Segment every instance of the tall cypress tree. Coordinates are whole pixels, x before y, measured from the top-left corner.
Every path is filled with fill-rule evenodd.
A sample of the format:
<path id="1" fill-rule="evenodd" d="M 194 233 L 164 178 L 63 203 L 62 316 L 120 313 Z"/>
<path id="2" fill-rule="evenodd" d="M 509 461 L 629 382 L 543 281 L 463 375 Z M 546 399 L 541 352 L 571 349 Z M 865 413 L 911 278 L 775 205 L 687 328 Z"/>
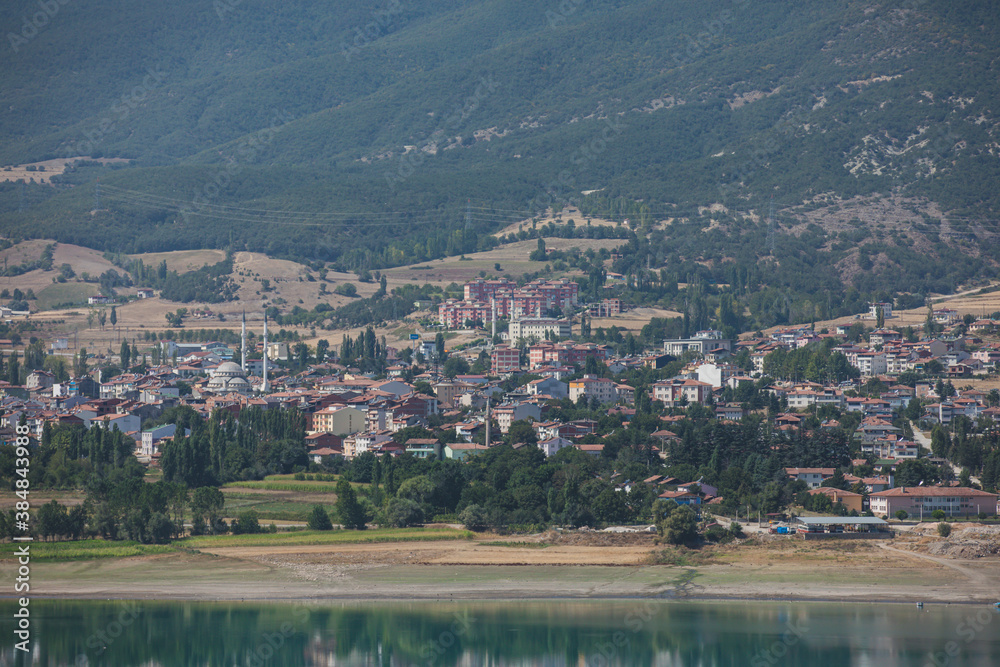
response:
<path id="1" fill-rule="evenodd" d="M 343 528 L 362 530 L 366 529 L 366 523 L 363 509 L 358 501 L 354 490 L 347 480 L 341 479 L 337 486 L 337 511 Z"/>

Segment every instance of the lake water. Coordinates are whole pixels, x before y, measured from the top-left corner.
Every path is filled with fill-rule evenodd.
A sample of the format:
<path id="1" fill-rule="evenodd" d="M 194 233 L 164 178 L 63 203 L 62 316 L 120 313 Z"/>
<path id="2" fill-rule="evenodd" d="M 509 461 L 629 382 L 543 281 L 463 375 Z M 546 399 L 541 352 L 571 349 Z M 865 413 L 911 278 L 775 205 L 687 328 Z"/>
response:
<path id="1" fill-rule="evenodd" d="M 37 600 L 31 602 L 33 652 L 29 658 L 14 649 L 11 600 L 0 601 L 5 631 L 0 639 L 0 665 L 109 665 L 117 667 L 168 665 L 295 665 L 407 667 L 417 665 L 595 667 L 618 665 L 689 667 L 798 665 L 819 666 L 1000 666 L 1000 613 L 986 605 L 878 605 L 815 603 L 658 601 L 651 600 L 440 603 L 425 602 L 364 604 L 335 602 L 283 604 L 279 603 L 92 602 Z"/>

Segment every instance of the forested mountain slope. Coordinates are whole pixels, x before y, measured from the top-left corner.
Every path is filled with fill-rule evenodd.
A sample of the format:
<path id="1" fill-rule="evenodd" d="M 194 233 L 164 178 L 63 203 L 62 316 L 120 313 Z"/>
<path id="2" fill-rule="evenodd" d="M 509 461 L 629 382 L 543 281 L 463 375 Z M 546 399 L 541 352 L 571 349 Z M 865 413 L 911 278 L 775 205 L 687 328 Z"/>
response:
<path id="1" fill-rule="evenodd" d="M 871 292 L 881 263 L 907 288 L 914 272 L 945 271 L 945 276 L 918 276 L 917 290 L 938 289 L 994 272 L 997 223 L 1000 16 L 992 2 L 935 0 L 786 2 L 775 0 L 525 2 L 498 0 L 369 3 L 243 0 L 177 0 L 167 4 L 105 0 L 61 5 L 42 23 L 37 2 L 9 2 L 0 7 L 0 25 L 5 26 L 0 164 L 20 164 L 59 157 L 124 157 L 128 166 L 81 162 L 49 185 L 0 183 L 0 224 L 8 235 L 45 237 L 123 252 L 202 247 L 232 247 L 371 268 L 476 250 L 494 242 L 485 234 L 550 206 L 573 202 L 583 210 L 639 224 L 640 267 L 685 263 L 721 281 L 727 260 L 767 276 L 775 267 L 821 266 L 835 292 L 850 283 Z"/>

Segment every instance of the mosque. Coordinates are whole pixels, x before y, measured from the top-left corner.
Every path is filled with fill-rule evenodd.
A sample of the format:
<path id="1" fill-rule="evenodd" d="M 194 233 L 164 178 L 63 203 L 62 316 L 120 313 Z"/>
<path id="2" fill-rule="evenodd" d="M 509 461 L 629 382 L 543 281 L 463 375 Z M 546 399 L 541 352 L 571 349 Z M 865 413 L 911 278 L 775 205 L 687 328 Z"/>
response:
<path id="1" fill-rule="evenodd" d="M 221 394 L 231 393 L 250 394 L 253 389 L 247 378 L 248 374 L 246 367 L 246 352 L 247 340 L 245 311 L 242 320 L 241 343 L 241 359 L 242 365 L 234 362 L 224 362 L 212 371 L 211 377 L 205 388 L 212 393 Z M 260 387 L 260 393 L 266 393 L 271 389 L 268 377 L 269 364 L 268 355 L 267 319 L 265 313 L 263 332 L 263 381 Z"/>

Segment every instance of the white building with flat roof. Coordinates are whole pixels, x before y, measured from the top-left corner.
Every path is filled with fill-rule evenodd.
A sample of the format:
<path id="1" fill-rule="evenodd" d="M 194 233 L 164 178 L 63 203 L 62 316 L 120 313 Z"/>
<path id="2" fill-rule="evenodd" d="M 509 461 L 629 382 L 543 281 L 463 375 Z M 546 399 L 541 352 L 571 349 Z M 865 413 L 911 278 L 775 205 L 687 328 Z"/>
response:
<path id="1" fill-rule="evenodd" d="M 508 329 L 509 339 L 513 341 L 532 338 L 545 339 L 547 334 L 554 335 L 559 338 L 568 338 L 572 336 L 572 325 L 568 319 L 556 318 L 521 318 L 510 321 Z"/>

